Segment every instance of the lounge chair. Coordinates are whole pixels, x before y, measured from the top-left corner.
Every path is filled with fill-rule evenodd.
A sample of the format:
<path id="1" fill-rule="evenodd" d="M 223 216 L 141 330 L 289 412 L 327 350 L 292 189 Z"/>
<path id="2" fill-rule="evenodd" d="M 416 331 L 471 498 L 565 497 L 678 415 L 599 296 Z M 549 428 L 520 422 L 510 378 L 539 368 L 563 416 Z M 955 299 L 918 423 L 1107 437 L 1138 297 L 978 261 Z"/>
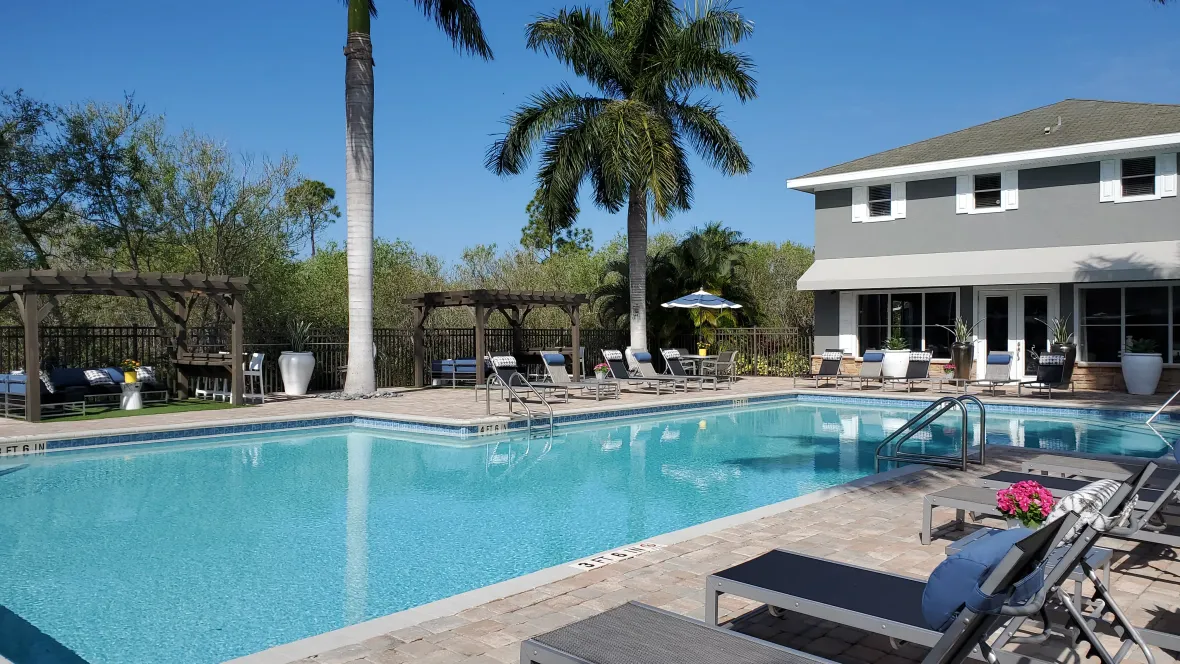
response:
<path id="1" fill-rule="evenodd" d="M 944 640 L 955 628 L 954 624 L 945 634 L 931 628 L 924 611 L 923 595 L 942 592 L 929 586 L 940 575 L 937 569 L 930 582 L 780 550 L 776 550 L 708 577 L 705 582 L 706 592 L 705 614 L 707 624 L 716 624 L 720 594 L 732 594 L 764 603 L 771 607 L 785 607 L 795 612 L 934 648 L 927 661 L 945 646 Z M 1039 552 L 1035 564 L 1044 566 L 1044 590 L 1061 594 L 1061 586 L 1085 558 L 1101 535 L 1090 522 L 1075 530 L 1079 515 L 1069 514 L 1039 529 L 1035 534 L 1047 538 L 1035 546 Z M 1100 509 L 1103 516 L 1119 515 L 1134 494 L 1134 484 L 1125 481 Z M 1044 603 L 1039 606 L 1004 613 L 1021 616 L 1038 614 Z M 1012 632 L 1007 630 L 993 645 L 998 648 L 1011 639 Z M 1134 629 L 1123 621 L 1126 638 L 1138 639 Z M 1121 614 L 1111 600 L 1108 607 L 1121 618 Z M 998 622 L 987 628 L 987 634 L 1000 626 Z M 1030 544 L 1034 534 L 1021 541 Z M 1086 640 L 1094 634 L 1083 630 Z"/>
<path id="2" fill-rule="evenodd" d="M 711 375 L 716 376 L 719 380 L 723 379 L 728 381 L 731 386 L 737 375 L 736 359 L 737 351 L 720 351 L 715 359 L 707 359 L 702 362 L 700 374 L 705 375 Z"/>
<path id="3" fill-rule="evenodd" d="M 882 369 L 885 354 L 878 350 L 866 350 L 863 355 L 859 373 L 848 377 L 850 381 L 858 386 L 858 389 L 863 390 L 864 385 L 869 382 L 876 382 L 883 386 Z"/>
<path id="4" fill-rule="evenodd" d="M 685 379 L 689 385 L 695 383 L 698 388 L 702 390 L 706 383 L 711 383 L 713 391 L 717 389 L 717 376 L 711 375 L 700 375 L 688 374 L 681 362 L 679 350 L 674 349 L 661 349 L 661 353 L 665 361 L 666 375 L 674 376 Z"/>
<path id="5" fill-rule="evenodd" d="M 1030 381 L 1022 381 L 1017 383 L 1019 397 L 1024 387 L 1036 390 L 1046 390 L 1051 401 L 1053 388 L 1063 389 L 1069 386 L 1065 381 L 1065 368 L 1066 356 L 1062 353 L 1047 352 L 1040 354 L 1038 358 L 1037 371 L 1035 379 Z"/>
<path id="6" fill-rule="evenodd" d="M 830 664 L 830 660 L 800 652 L 716 626 L 716 582 L 745 597 L 752 586 L 714 574 L 707 581 L 706 623 L 633 602 L 526 641 L 521 645 L 521 664 L 618 664 L 639 662 L 690 664 Z M 854 605 L 870 631 L 879 631 L 887 624 L 902 625 L 906 620 L 922 621 L 922 628 L 892 630 L 903 633 L 901 637 L 933 647 L 924 664 L 957 664 L 973 654 L 977 658 L 994 652 L 987 642 L 1011 616 L 1040 611 L 1046 594 L 1035 593 L 1023 604 L 1008 605 L 992 613 L 978 613 L 964 606 L 943 633 L 926 628 L 921 610 L 922 591 L 928 586 L 923 582 L 805 556 L 795 556 L 797 560 L 811 561 L 814 568 L 837 570 L 837 578 L 818 580 L 802 574 L 786 574 L 763 556 L 720 574 L 741 570 L 749 581 L 766 574 L 795 582 L 819 594 L 839 597 Z M 1017 541 L 979 584 L 978 589 L 988 597 L 1005 597 L 1021 588 L 1026 578 L 1035 585 L 1040 564 L 1048 558 L 1059 535 L 1078 520 L 1072 514 Z M 1074 544 L 1061 560 L 1072 568 L 1096 538 L 1091 536 L 1084 544 Z M 783 604 L 797 610 L 814 606 L 812 601 L 802 596 L 794 598 L 800 604 Z M 885 612 L 883 619 L 861 611 L 875 608 Z M 822 616 L 829 621 L 843 614 L 837 609 Z M 866 592 L 866 588 L 880 587 L 881 582 L 889 586 L 878 593 Z M 1082 636 L 1102 648 L 1091 631 Z M 995 652 L 1004 659 L 1013 653 Z M 1023 656 L 1025 663 L 1038 661 Z"/>
<path id="7" fill-rule="evenodd" d="M 530 382 L 518 370 L 515 358 L 510 355 L 494 355 L 488 354 L 487 359 L 493 369 L 493 373 L 487 379 L 489 390 L 497 382 L 503 391 L 506 386 L 523 398 L 530 394 L 538 395 L 542 400 L 548 394 L 563 393 L 564 400 L 568 402 L 569 385 L 558 385 L 546 382 Z"/>
<path id="8" fill-rule="evenodd" d="M 651 380 L 644 378 L 631 376 L 625 365 L 622 352 L 616 350 L 602 349 L 603 360 L 607 363 L 609 376 L 623 385 L 653 387 L 659 395 L 663 386 L 670 385 L 675 393 L 675 385 L 661 380 Z"/>
<path id="9" fill-rule="evenodd" d="M 821 362 L 817 371 L 793 376 L 793 386 L 797 385 L 797 379 L 813 380 L 817 390 L 822 379 L 827 385 L 829 381 L 835 381 L 835 386 L 839 387 L 840 379 L 846 377 L 840 371 L 844 352 L 840 349 L 827 349 L 821 355 Z"/>
<path id="10" fill-rule="evenodd" d="M 566 398 L 568 402 L 568 390 L 578 389 L 583 392 L 593 386 L 596 398 L 600 398 L 604 384 L 595 381 L 591 383 L 574 383 L 565 365 L 565 355 L 557 352 L 542 352 L 541 357 L 547 377 L 546 382 L 540 384 L 564 387 L 567 391 Z M 617 382 L 611 381 L 606 385 L 608 395 L 618 398 L 619 394 Z"/>
<path id="11" fill-rule="evenodd" d="M 1053 454 L 1040 454 L 1022 463 L 1022 471 L 1026 473 L 1084 479 L 1111 479 L 1122 481 L 1140 471 L 1150 462 L 1146 460 L 1111 460 Z M 1165 487 L 1180 471 L 1179 469 L 1161 467 L 1155 471 L 1147 486 L 1157 488 Z M 1177 448 L 1173 447 L 1168 450 L 1168 455 L 1175 456 Z"/>
<path id="12" fill-rule="evenodd" d="M 932 383 L 928 373 L 933 353 L 926 351 L 915 351 L 910 353 L 905 377 L 883 377 L 883 383 L 889 385 L 902 383 L 906 385 L 907 392 L 911 391 L 914 385 L 920 383 Z"/>
<path id="13" fill-rule="evenodd" d="M 635 370 L 639 377 L 650 380 L 660 380 L 669 382 L 675 391 L 676 386 L 680 386 L 687 392 L 690 379 L 687 375 L 682 376 L 658 373 L 651 362 L 652 358 L 650 352 L 640 349 L 633 349 L 631 353 L 635 366 Z M 700 386 L 699 377 L 692 377 L 694 381 Z"/>
<path id="14" fill-rule="evenodd" d="M 990 351 L 987 356 L 984 377 L 978 380 L 970 381 L 968 385 L 978 386 L 988 388 L 994 397 L 997 388 L 1019 382 L 1011 377 L 1012 371 L 1013 354 L 1003 351 Z"/>

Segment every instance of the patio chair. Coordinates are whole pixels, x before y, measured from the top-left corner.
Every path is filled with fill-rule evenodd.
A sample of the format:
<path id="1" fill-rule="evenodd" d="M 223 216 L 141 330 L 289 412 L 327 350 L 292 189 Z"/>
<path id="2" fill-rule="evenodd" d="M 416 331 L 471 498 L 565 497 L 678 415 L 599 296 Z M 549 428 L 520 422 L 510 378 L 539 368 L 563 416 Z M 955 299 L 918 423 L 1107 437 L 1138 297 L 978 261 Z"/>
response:
<path id="1" fill-rule="evenodd" d="M 840 369 L 844 353 L 841 349 L 827 349 L 821 355 L 821 362 L 817 371 L 793 376 L 793 387 L 797 385 L 797 380 L 801 378 L 814 381 L 815 387 L 818 390 L 820 380 L 824 380 L 826 384 L 834 379 L 836 387 L 839 387 L 839 382 L 842 377 Z"/>
<path id="2" fill-rule="evenodd" d="M 929 598 L 943 598 L 937 602 L 946 608 L 948 599 L 941 584 L 962 572 L 952 567 L 936 569 L 927 582 L 912 578 L 780 550 L 775 550 L 706 578 L 706 623 L 716 625 L 719 595 L 727 593 L 870 632 L 934 648 L 927 660 L 939 653 L 946 637 L 956 628 L 954 623 L 944 632 L 932 628 Z M 1049 592 L 1070 602 L 1061 587 L 1091 550 L 1101 535 L 1094 525 L 1098 515 L 1109 517 L 1119 514 L 1133 496 L 1134 485 L 1124 481 L 1093 514 L 1082 520 L 1078 514 L 1067 513 L 1016 543 L 1026 555 L 1034 537 L 1044 537 L 1034 547 L 1039 552 L 1025 563 L 1042 567 L 1044 584 L 1038 593 L 1042 601 Z M 1042 610 L 1044 603 L 1032 601 L 1022 607 L 998 608 L 997 612 L 1020 619 L 1041 613 L 1046 634 L 1051 628 Z M 1146 650 L 1133 627 L 1126 623 L 1113 601 L 1107 605 L 1119 619 L 1125 635 Z M 1013 640 L 1011 626 L 992 645 L 995 650 Z M 1080 626 L 1081 638 L 1098 642 L 1092 631 Z M 988 634 L 997 629 L 1005 618 L 995 617 L 998 621 L 987 627 Z M 1013 539 L 1029 531 L 1019 528 L 1005 536 Z M 1072 617 L 1081 618 L 1075 607 L 1066 606 Z M 972 610 L 963 606 L 959 621 Z M 959 589 L 969 595 L 971 582 Z M 1094 647 L 1101 656 L 1109 653 Z M 985 614 L 985 619 L 992 619 L 995 614 Z"/>
<path id="3" fill-rule="evenodd" d="M 602 349 L 603 360 L 607 363 L 609 376 L 622 384 L 631 386 L 638 385 L 649 387 L 653 387 L 659 395 L 664 385 L 671 385 L 675 393 L 675 385 L 662 380 L 652 380 L 640 377 L 631 376 L 624 363 L 623 352 L 616 350 Z"/>
<path id="4" fill-rule="evenodd" d="M 1089 458 L 1060 454 L 1040 454 L 1023 462 L 1021 467 L 1023 472 L 1033 474 L 1065 477 L 1069 478 L 1110 479 L 1122 481 L 1140 471 L 1150 462 L 1146 460 Z M 1180 473 L 1180 469 L 1160 468 L 1153 473 L 1147 486 L 1153 488 L 1162 488 Z M 1167 454 L 1175 455 L 1175 444 L 1171 444 Z"/>
<path id="5" fill-rule="evenodd" d="M 569 390 L 580 390 L 583 394 L 591 385 L 574 382 L 565 365 L 565 355 L 557 352 L 543 352 L 541 356 L 546 374 L 546 380 L 540 385 L 551 385 L 555 387 L 564 387 L 566 391 L 566 399 L 567 403 Z M 609 388 L 617 397 L 617 384 L 613 384 Z M 595 384 L 596 395 L 600 394 L 601 385 Z"/>
<path id="6" fill-rule="evenodd" d="M 695 382 L 698 388 L 702 390 L 705 383 L 710 382 L 713 390 L 717 390 L 717 376 L 713 375 L 695 375 L 687 373 L 681 362 L 680 352 L 676 349 L 661 349 L 661 353 L 665 360 L 666 374 L 683 378 L 690 383 Z"/>
<path id="7" fill-rule="evenodd" d="M 736 361 L 737 351 L 721 351 L 715 359 L 706 360 L 702 362 L 700 374 L 705 375 L 711 375 L 715 376 L 720 380 L 725 379 L 731 386 L 737 376 Z"/>
<path id="8" fill-rule="evenodd" d="M 923 664 L 957 664 L 973 653 L 991 655 L 994 649 L 987 643 L 1011 617 L 1040 612 L 1047 594 L 1044 588 L 1036 589 L 1038 579 L 1047 582 L 1040 567 L 1052 551 L 1060 533 L 1078 521 L 1071 515 L 1009 544 L 1008 539 L 992 541 L 996 562 L 978 577 L 980 582 L 959 587 L 948 577 L 925 582 L 825 560 L 778 551 L 772 552 L 803 561 L 825 576 L 821 580 L 802 574 L 787 574 L 759 558 L 722 573 L 743 569 L 748 581 L 769 573 L 813 592 L 845 599 L 864 620 L 869 631 L 880 631 L 888 625 L 904 626 L 906 621 L 917 623 L 910 629 L 892 629 L 923 645 L 934 646 Z M 636 662 L 700 664 L 722 662 L 738 664 L 828 664 L 830 660 L 800 652 L 716 626 L 715 582 L 729 582 L 716 574 L 708 579 L 705 623 L 633 602 L 523 642 L 520 661 L 524 664 L 617 664 Z M 928 629 L 922 611 L 922 592 L 929 588 L 943 593 L 950 604 L 961 597 L 965 604 L 949 621 L 944 631 Z M 1072 568 L 1096 538 L 1074 545 L 1062 558 L 1062 564 Z M 785 604 L 795 610 L 812 608 L 814 602 L 799 595 L 797 604 Z M 1085 631 L 1081 637 L 1103 648 L 1092 631 Z M 836 606 L 822 616 L 830 620 L 842 613 Z M 970 593 L 982 593 L 986 600 L 978 603 L 968 598 Z M 752 587 L 746 584 L 738 593 L 747 596 Z M 870 609 L 878 609 L 884 617 L 871 616 Z M 826 570 L 837 571 L 837 578 L 828 578 Z M 759 560 L 758 571 L 746 566 Z M 1024 662 L 1039 661 L 1025 656 Z"/>
<path id="9" fill-rule="evenodd" d="M 892 377 L 883 377 L 882 382 L 889 385 L 903 383 L 907 386 L 907 392 L 910 392 L 915 384 L 924 383 L 930 384 L 929 369 L 933 354 L 928 351 L 915 351 L 910 353 L 905 376 L 900 378 Z"/>
<path id="10" fill-rule="evenodd" d="M 262 353 L 251 353 L 244 367 L 244 385 L 243 400 L 247 401 L 256 399 L 260 403 L 265 403 L 265 393 L 262 370 L 265 355 Z"/>
<path id="11" fill-rule="evenodd" d="M 883 362 L 885 354 L 878 350 L 866 350 L 863 355 L 859 373 L 855 375 L 847 376 L 850 381 L 858 386 L 858 389 L 863 390 L 864 385 L 869 382 L 876 382 L 883 387 L 884 383 L 882 375 Z"/>
<path id="12" fill-rule="evenodd" d="M 996 388 L 1020 382 L 1011 377 L 1014 354 L 1004 351 L 990 351 L 986 359 L 984 377 L 978 380 L 970 381 L 968 385 L 978 386 L 988 388 L 994 397 Z"/>
<path id="13" fill-rule="evenodd" d="M 544 400 L 545 394 L 553 394 L 560 391 L 564 394 L 564 400 L 568 402 L 569 387 L 545 382 L 530 382 L 524 375 L 519 372 L 515 358 L 510 355 L 494 355 L 488 354 L 487 359 L 493 369 L 493 373 L 487 379 L 488 387 L 492 388 L 493 381 L 500 384 L 501 390 L 508 388 L 525 398 L 521 393 L 537 395 L 540 399 Z"/>
<path id="14" fill-rule="evenodd" d="M 656 371 L 651 362 L 652 357 L 649 351 L 641 349 L 632 349 L 632 354 L 636 367 L 637 374 L 644 379 L 666 381 L 672 385 L 675 392 L 676 386 L 680 386 L 687 392 L 690 380 L 694 380 L 700 386 L 700 377 L 690 377 L 683 375 L 662 374 Z"/>
<path id="15" fill-rule="evenodd" d="M 1048 397 L 1051 401 L 1053 388 L 1063 389 L 1073 384 L 1065 382 L 1065 367 L 1066 357 L 1064 353 L 1048 352 L 1040 354 L 1038 358 L 1037 371 L 1035 380 L 1017 382 L 1018 396 L 1020 396 L 1024 387 L 1036 390 L 1046 390 Z"/>

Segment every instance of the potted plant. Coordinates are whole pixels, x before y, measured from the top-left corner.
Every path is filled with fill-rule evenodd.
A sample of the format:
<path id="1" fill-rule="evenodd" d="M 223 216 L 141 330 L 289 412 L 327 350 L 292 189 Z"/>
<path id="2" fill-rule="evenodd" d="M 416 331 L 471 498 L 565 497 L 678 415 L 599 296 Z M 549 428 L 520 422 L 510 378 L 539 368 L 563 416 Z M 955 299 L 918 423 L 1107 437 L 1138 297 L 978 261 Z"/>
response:
<path id="1" fill-rule="evenodd" d="M 955 337 L 951 347 L 952 364 L 955 368 L 954 379 L 970 380 L 972 367 L 974 362 L 974 345 L 972 337 L 979 321 L 974 324 L 968 324 L 963 318 L 957 318 L 953 326 L 939 325 L 950 332 Z"/>
<path id="2" fill-rule="evenodd" d="M 125 359 L 119 364 L 119 368 L 124 372 L 124 382 L 129 384 L 137 382 L 138 373 L 141 363 L 132 359 Z"/>
<path id="3" fill-rule="evenodd" d="M 1018 522 L 1023 527 L 1035 529 L 1040 527 L 1048 516 L 1055 502 L 1051 492 L 1035 481 L 1028 480 L 1019 482 L 997 492 L 996 497 L 998 510 L 1010 522 Z"/>
<path id="4" fill-rule="evenodd" d="M 699 341 L 697 344 L 698 351 L 698 355 L 703 357 L 708 355 L 709 344 L 704 341 Z"/>
<path id="5" fill-rule="evenodd" d="M 1121 359 L 1122 372 L 1128 393 L 1138 395 L 1149 395 L 1154 394 L 1162 372 L 1163 358 L 1155 341 L 1150 339 L 1135 339 L 1127 337 L 1126 344 Z"/>
<path id="6" fill-rule="evenodd" d="M 895 323 L 892 327 L 891 336 L 885 341 L 884 356 L 882 363 L 882 376 L 889 378 L 904 378 L 908 369 L 910 349 L 908 342 L 901 334 L 900 325 Z"/>
<path id="7" fill-rule="evenodd" d="M 594 366 L 594 372 L 598 380 L 601 381 L 606 380 L 609 374 L 609 365 L 605 361 Z"/>
<path id="8" fill-rule="evenodd" d="M 944 374 L 948 377 L 954 376 L 956 369 L 956 365 L 953 361 L 942 366 Z"/>
<path id="9" fill-rule="evenodd" d="M 281 376 L 283 381 L 285 394 L 295 396 L 305 395 L 315 366 L 315 358 L 311 352 L 305 350 L 310 333 L 310 324 L 300 320 L 293 320 L 288 324 L 287 335 L 292 350 L 281 352 L 278 362 Z"/>
<path id="10" fill-rule="evenodd" d="M 1050 350 L 1065 355 L 1063 378 L 1063 383 L 1068 384 L 1072 379 L 1072 372 L 1075 365 L 1077 349 L 1070 323 L 1070 315 L 1054 318 L 1050 321 L 1038 320 L 1048 327 L 1051 335 Z"/>

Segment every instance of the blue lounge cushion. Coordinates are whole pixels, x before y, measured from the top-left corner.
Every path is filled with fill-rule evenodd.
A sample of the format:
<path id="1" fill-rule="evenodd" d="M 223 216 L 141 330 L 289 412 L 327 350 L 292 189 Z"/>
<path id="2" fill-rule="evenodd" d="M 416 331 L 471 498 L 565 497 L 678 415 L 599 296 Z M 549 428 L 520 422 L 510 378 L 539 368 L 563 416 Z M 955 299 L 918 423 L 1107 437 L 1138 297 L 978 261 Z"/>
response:
<path id="1" fill-rule="evenodd" d="M 65 368 L 56 368 L 48 372 L 49 377 L 52 382 L 52 387 L 51 391 L 61 388 L 78 387 L 90 387 L 90 382 L 87 378 L 85 369 Z"/>
<path id="2" fill-rule="evenodd" d="M 118 384 L 123 384 L 125 376 L 121 368 L 115 367 L 108 367 L 101 370 L 109 375 L 113 383 Z"/>
<path id="3" fill-rule="evenodd" d="M 560 353 L 542 353 L 542 358 L 545 364 L 552 366 L 564 366 L 565 362 L 565 356 Z"/>
<path id="4" fill-rule="evenodd" d="M 1005 588 L 996 596 L 986 596 L 979 587 L 1016 543 L 1034 532 L 1023 527 L 1006 530 L 993 530 L 945 559 L 930 576 L 922 596 L 922 615 L 932 629 L 944 631 L 952 624 L 963 608 L 969 608 L 978 613 L 994 612 L 1004 604 L 1020 605 L 1026 602 L 1040 590 L 1044 583 L 1043 571 L 1039 568 L 1015 584 L 1010 595 Z"/>
<path id="5" fill-rule="evenodd" d="M 1180 440 L 1176 440 L 1178 441 L 1173 441 L 1173 455 L 1177 462 L 1180 463 Z"/>
<path id="6" fill-rule="evenodd" d="M 1005 365 L 1010 363 L 1011 359 L 1011 355 L 1008 353 L 989 353 L 987 360 L 987 364 L 1000 364 Z"/>
<path id="7" fill-rule="evenodd" d="M 642 363 L 647 362 L 651 362 L 652 357 L 650 353 L 646 351 L 634 351 L 633 355 L 636 361 Z"/>
<path id="8" fill-rule="evenodd" d="M 879 351 L 873 351 L 871 352 L 866 352 L 863 356 L 863 362 L 882 362 L 884 358 L 884 353 Z"/>

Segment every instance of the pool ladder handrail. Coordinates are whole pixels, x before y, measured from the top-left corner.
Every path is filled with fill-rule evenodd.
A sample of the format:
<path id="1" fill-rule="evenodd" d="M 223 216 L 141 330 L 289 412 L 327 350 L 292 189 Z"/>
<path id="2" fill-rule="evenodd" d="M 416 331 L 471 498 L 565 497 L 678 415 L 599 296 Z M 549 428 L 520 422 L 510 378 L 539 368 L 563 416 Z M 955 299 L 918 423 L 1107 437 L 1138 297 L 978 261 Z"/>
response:
<path id="1" fill-rule="evenodd" d="M 1155 435 L 1161 439 L 1169 449 L 1174 449 L 1174 444 L 1163 436 L 1152 424 L 1159 416 L 1180 394 L 1180 390 L 1177 390 L 1168 400 L 1149 416 L 1145 423 L 1148 428 L 1152 430 Z"/>
<path id="2" fill-rule="evenodd" d="M 889 461 L 958 468 L 965 471 L 970 463 L 984 464 L 986 460 L 986 411 L 983 403 L 977 396 L 964 394 L 956 397 L 948 396 L 935 401 L 885 438 L 875 449 L 875 470 L 880 473 L 882 461 Z M 961 413 L 960 453 L 956 456 L 901 452 L 900 447 L 917 433 L 931 424 L 945 413 L 957 407 Z M 980 411 L 979 426 L 980 447 L 977 461 L 969 454 L 969 410 L 965 402 L 974 403 Z M 892 443 L 892 453 L 887 449 Z M 886 449 L 886 453 L 882 455 L 882 449 Z"/>
<path id="3" fill-rule="evenodd" d="M 491 415 L 491 407 L 490 392 L 493 381 L 499 384 L 512 398 L 508 400 L 509 414 L 513 413 L 512 406 L 513 399 L 523 408 L 526 414 L 526 431 L 531 436 L 533 429 L 534 412 L 528 405 L 523 397 L 514 389 L 512 385 L 502 379 L 494 370 L 487 378 L 485 382 L 485 400 L 487 404 L 487 414 Z M 549 432 L 553 430 L 554 413 L 551 405 L 537 389 L 526 379 L 521 374 L 517 373 L 513 375 L 518 377 L 522 384 L 521 387 L 526 387 L 538 398 L 548 411 L 549 421 L 547 426 L 542 429 Z"/>

